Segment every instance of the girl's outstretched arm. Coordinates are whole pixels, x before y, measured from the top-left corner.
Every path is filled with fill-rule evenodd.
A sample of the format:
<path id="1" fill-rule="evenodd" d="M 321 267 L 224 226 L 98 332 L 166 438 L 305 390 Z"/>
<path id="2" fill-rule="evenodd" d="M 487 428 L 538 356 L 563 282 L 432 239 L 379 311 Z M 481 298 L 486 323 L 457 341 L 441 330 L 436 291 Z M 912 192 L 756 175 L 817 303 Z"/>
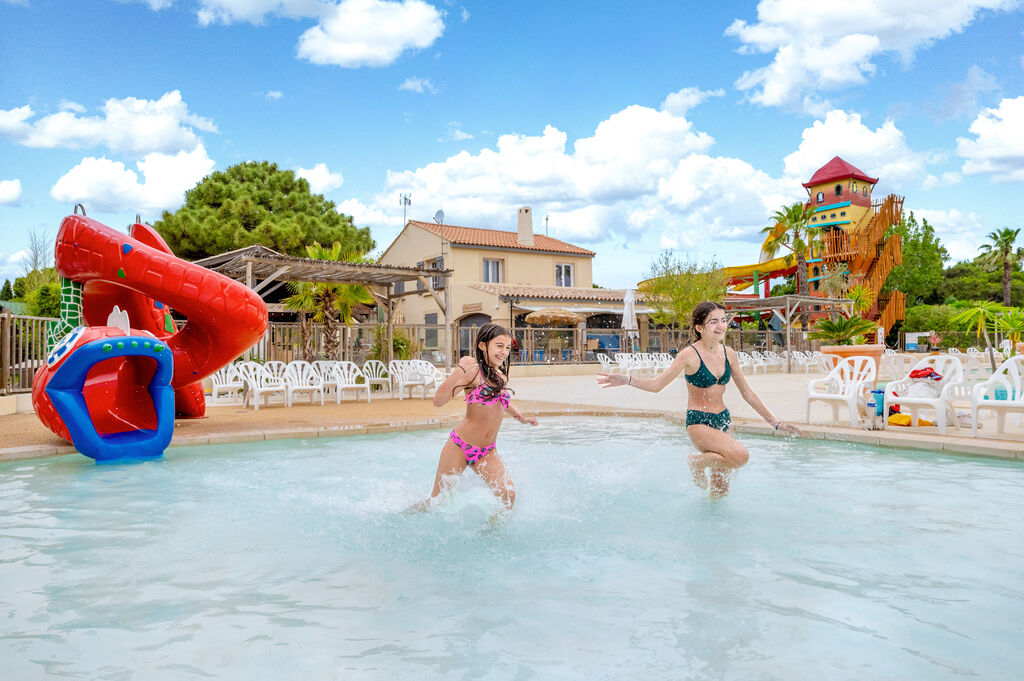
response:
<path id="1" fill-rule="evenodd" d="M 763 402 L 746 380 L 741 371 L 740 364 L 735 352 L 731 348 L 727 348 L 727 354 L 733 378 L 743 398 L 763 419 L 777 430 L 782 430 L 797 435 L 802 433 L 796 426 L 784 422 L 777 418 Z"/>
<path id="2" fill-rule="evenodd" d="M 608 374 L 598 373 L 597 378 L 598 384 L 604 388 L 628 385 L 650 392 L 659 392 L 679 376 L 695 353 L 691 348 L 687 348 L 677 354 L 672 363 L 656 377 L 650 378 L 641 378 L 629 376 L 622 374 Z"/>
<path id="3" fill-rule="evenodd" d="M 441 385 L 436 389 L 433 403 L 435 407 L 443 406 L 451 399 L 459 388 L 471 386 L 475 381 L 478 370 L 478 364 L 473 358 L 466 356 L 460 359 L 459 363 Z"/>
<path id="4" fill-rule="evenodd" d="M 514 406 L 510 405 L 507 410 L 509 414 L 519 422 L 535 426 L 539 423 L 535 417 L 524 417 Z"/>

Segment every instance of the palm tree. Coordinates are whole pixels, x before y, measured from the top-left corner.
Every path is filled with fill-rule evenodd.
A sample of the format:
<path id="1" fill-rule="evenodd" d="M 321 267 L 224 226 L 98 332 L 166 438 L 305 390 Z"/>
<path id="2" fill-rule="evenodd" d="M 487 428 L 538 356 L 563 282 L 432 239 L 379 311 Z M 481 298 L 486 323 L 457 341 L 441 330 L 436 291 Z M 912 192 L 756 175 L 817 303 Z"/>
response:
<path id="1" fill-rule="evenodd" d="M 853 301 L 853 306 L 854 310 L 857 314 L 862 316 L 870 310 L 876 298 L 876 294 L 868 287 L 862 284 L 860 284 L 851 288 L 846 292 L 846 296 Z"/>
<path id="2" fill-rule="evenodd" d="M 373 297 L 363 285 L 299 282 L 290 282 L 288 286 L 292 294 L 283 301 L 286 308 L 298 311 L 300 318 L 300 336 L 303 348 L 303 356 L 309 361 L 316 359 L 309 319 L 324 325 L 324 350 L 328 359 L 340 359 L 340 324 L 351 325 L 354 321 L 352 313 L 356 304 L 373 304 Z M 305 248 L 308 256 L 315 259 L 345 262 L 366 262 L 365 252 L 342 252 L 340 243 L 336 242 L 329 248 L 315 242 Z"/>
<path id="3" fill-rule="evenodd" d="M 829 341 L 835 345 L 853 345 L 856 338 L 863 336 L 875 330 L 876 324 L 859 316 L 854 315 L 850 317 L 842 316 L 835 320 L 821 319 L 816 322 L 814 331 L 808 334 L 808 339 Z"/>
<path id="4" fill-rule="evenodd" d="M 765 250 L 773 258 L 780 247 L 788 248 L 791 252 L 784 257 L 788 266 L 795 256 L 796 266 L 797 291 L 799 295 L 806 296 L 810 295 L 806 261 L 808 251 L 821 248 L 823 233 L 822 229 L 809 223 L 810 211 L 803 203 L 797 202 L 774 212 L 772 219 L 774 223 L 761 230 L 766 234 Z M 807 331 L 808 321 L 808 314 L 802 314 L 801 320 L 803 330 Z"/>
<path id="5" fill-rule="evenodd" d="M 1021 229 L 1004 228 L 996 232 L 989 233 L 986 237 L 992 241 L 982 245 L 980 249 L 983 253 L 981 258 L 985 264 L 993 268 L 1001 266 L 1003 271 L 1003 305 L 1008 307 L 1012 304 L 1010 294 L 1012 269 L 1024 256 L 1024 249 L 1019 248 L 1015 249 L 1014 245 Z"/>
<path id="6" fill-rule="evenodd" d="M 975 329 L 978 338 L 984 337 L 986 352 L 989 356 L 993 373 L 996 369 L 994 354 L 990 350 L 992 346 L 987 330 L 992 326 L 997 318 L 1005 311 L 1004 307 L 993 301 L 978 301 L 974 307 L 965 310 L 951 319 L 952 323 L 968 330 Z"/>
<path id="7" fill-rule="evenodd" d="M 996 328 L 1007 333 L 1012 344 L 1012 348 L 1016 349 L 1016 344 L 1020 342 L 1024 336 L 1024 311 L 1020 308 L 1011 308 L 1002 314 L 996 321 Z"/>

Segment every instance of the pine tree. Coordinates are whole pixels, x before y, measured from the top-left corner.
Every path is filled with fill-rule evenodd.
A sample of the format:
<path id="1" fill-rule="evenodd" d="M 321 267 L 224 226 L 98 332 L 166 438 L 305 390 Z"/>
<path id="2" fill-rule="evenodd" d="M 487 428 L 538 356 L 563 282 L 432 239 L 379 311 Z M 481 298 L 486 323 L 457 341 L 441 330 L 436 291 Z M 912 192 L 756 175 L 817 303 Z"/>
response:
<path id="1" fill-rule="evenodd" d="M 343 251 L 369 252 L 375 245 L 367 228 L 355 228 L 351 217 L 338 212 L 334 203 L 317 194 L 311 194 L 307 180 L 296 177 L 292 170 L 279 170 L 276 164 L 264 161 L 242 163 L 212 174 L 186 193 L 185 204 L 174 213 L 167 212 L 153 225 L 177 256 L 193 260 L 260 243 L 283 254 L 306 257 L 306 245 L 313 243 L 340 243 Z"/>

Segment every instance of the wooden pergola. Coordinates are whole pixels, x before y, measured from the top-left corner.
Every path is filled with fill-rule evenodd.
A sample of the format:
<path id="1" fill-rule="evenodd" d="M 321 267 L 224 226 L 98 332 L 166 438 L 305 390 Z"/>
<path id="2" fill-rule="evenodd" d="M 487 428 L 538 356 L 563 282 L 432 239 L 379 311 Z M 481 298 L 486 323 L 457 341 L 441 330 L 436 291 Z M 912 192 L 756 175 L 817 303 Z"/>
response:
<path id="1" fill-rule="evenodd" d="M 418 281 L 432 297 L 444 315 L 446 347 L 450 349 L 445 354 L 446 367 L 451 369 L 451 330 L 449 285 L 453 271 L 448 269 L 434 269 L 387 265 L 354 263 L 287 256 L 261 245 L 254 245 L 194 261 L 199 265 L 244 283 L 255 292 L 265 297 L 288 282 L 365 285 L 377 301 L 385 305 L 388 352 L 388 360 L 393 359 L 393 316 L 398 300 L 403 294 L 395 295 L 394 286 L 397 282 Z M 439 293 L 431 281 L 436 277 L 444 277 L 443 291 Z M 375 288 L 384 290 L 382 295 Z"/>
<path id="2" fill-rule="evenodd" d="M 775 312 L 784 320 L 787 357 L 787 373 L 791 373 L 792 366 L 791 351 L 791 332 L 793 318 L 805 313 L 826 312 L 841 312 L 848 316 L 853 314 L 853 303 L 852 299 L 793 295 L 786 295 L 764 298 L 734 299 L 725 299 L 722 304 L 729 312 L 744 312 L 756 314 L 763 312 Z"/>

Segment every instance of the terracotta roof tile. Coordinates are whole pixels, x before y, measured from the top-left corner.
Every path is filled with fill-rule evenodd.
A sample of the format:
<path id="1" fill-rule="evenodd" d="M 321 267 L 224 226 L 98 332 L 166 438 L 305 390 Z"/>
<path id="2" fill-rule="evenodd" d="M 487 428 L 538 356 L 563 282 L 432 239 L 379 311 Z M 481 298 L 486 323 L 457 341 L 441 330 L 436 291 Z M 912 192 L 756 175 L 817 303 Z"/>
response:
<path id="1" fill-rule="evenodd" d="M 443 237 L 453 244 L 472 246 L 482 246 L 522 250 L 554 252 L 593 257 L 595 252 L 544 235 L 534 234 L 534 242 L 533 246 L 518 243 L 518 232 L 500 230 L 444 225 L 411 220 L 408 223 Z"/>
<path id="2" fill-rule="evenodd" d="M 872 178 L 868 176 L 862 171 L 839 157 L 835 156 L 826 164 L 817 170 L 808 182 L 802 184 L 803 187 L 808 188 L 812 186 L 827 183 L 836 180 L 850 178 L 858 179 L 864 181 L 874 184 L 878 183 L 878 178 Z"/>
<path id="3" fill-rule="evenodd" d="M 581 300 L 620 302 L 624 300 L 625 289 L 543 286 L 524 284 L 481 283 L 475 282 L 466 284 L 471 288 L 495 295 L 509 295 L 523 298 Z M 641 302 L 646 300 L 642 291 L 634 291 L 635 301 Z"/>

